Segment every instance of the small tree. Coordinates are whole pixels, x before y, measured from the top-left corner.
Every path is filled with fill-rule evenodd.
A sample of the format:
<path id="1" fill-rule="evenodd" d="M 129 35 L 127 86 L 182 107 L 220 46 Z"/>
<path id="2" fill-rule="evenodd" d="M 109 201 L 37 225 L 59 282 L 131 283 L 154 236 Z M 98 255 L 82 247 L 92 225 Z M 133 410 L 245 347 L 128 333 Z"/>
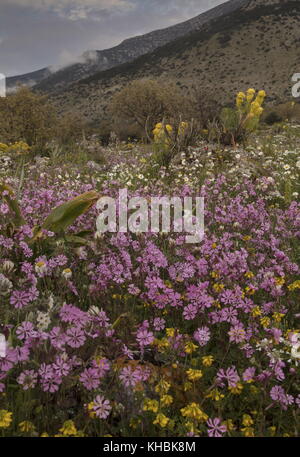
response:
<path id="1" fill-rule="evenodd" d="M 131 83 L 115 95 L 110 106 L 113 117 L 118 119 L 121 118 L 126 122 L 134 122 L 144 130 L 146 123 L 151 127 L 164 118 L 168 119 L 170 122 L 175 118 L 179 118 L 180 114 L 186 118 L 186 114 L 189 109 L 190 103 L 182 94 L 180 90 L 175 84 L 169 83 L 165 83 L 155 80 L 146 79 L 142 80 L 137 80 Z"/>
<path id="2" fill-rule="evenodd" d="M 55 128 L 57 120 L 55 110 L 45 96 L 37 94 L 27 87 L 20 87 L 15 93 L 11 94 L 4 98 L 0 98 L 0 133 L 1 141 L 12 143 L 19 141 L 24 141 L 31 146 L 42 146 L 55 136 Z"/>

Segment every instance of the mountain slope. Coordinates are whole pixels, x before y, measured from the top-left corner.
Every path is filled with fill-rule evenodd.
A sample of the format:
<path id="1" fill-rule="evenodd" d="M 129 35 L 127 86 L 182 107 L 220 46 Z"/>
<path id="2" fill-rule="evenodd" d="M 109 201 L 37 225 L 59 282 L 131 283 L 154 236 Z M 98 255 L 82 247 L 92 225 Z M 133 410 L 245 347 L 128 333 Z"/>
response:
<path id="1" fill-rule="evenodd" d="M 140 56 L 148 53 L 172 41 L 202 28 L 208 22 L 218 17 L 225 15 L 238 8 L 245 3 L 245 0 L 231 0 L 212 9 L 189 20 L 164 29 L 154 31 L 144 35 L 131 38 L 124 41 L 119 45 L 110 49 L 99 51 L 88 51 L 78 58 L 78 63 L 71 65 L 59 70 L 55 71 L 51 67 L 27 74 L 8 78 L 7 83 L 8 87 L 12 88 L 18 84 L 27 84 L 32 86 L 41 82 L 41 87 L 51 90 L 55 90 L 68 84 L 90 76 L 94 74 L 134 60 Z"/>
<path id="2" fill-rule="evenodd" d="M 226 101 L 232 100 L 235 92 L 249 87 L 264 88 L 269 96 L 269 100 L 280 101 L 290 97 L 292 75 L 300 71 L 299 63 L 300 59 L 300 2 L 293 0 L 255 0 L 243 2 L 239 8 L 214 19 L 202 27 L 202 29 L 168 44 L 131 62 L 94 75 L 71 85 L 65 90 L 56 92 L 55 99 L 63 111 L 75 108 L 85 115 L 87 119 L 94 121 L 104 116 L 107 105 L 112 95 L 131 80 L 147 77 L 155 77 L 174 80 L 184 88 L 193 85 L 202 87 Z"/>

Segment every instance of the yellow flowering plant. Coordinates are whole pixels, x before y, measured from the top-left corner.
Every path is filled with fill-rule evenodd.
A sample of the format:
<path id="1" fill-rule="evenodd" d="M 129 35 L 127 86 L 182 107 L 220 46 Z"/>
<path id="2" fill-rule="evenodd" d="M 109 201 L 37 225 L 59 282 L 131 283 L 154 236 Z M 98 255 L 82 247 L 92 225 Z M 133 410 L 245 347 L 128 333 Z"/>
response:
<path id="1" fill-rule="evenodd" d="M 152 131 L 153 144 L 156 151 L 155 159 L 161 166 L 169 167 L 172 160 L 177 153 L 186 149 L 193 144 L 195 144 L 198 137 L 198 130 L 194 121 L 187 122 L 180 119 L 177 121 L 173 120 L 172 125 L 164 120 L 156 124 L 154 129 Z M 149 139 L 151 139 L 149 133 L 148 135 Z M 147 126 L 145 131 L 148 131 Z"/>
<path id="2" fill-rule="evenodd" d="M 266 96 L 265 90 L 261 90 L 257 93 L 253 88 L 249 88 L 246 93 L 240 92 L 237 94 L 236 99 L 235 108 L 225 108 L 221 111 L 220 118 L 222 129 L 222 134 L 220 138 L 222 143 L 235 146 L 239 142 L 245 142 L 250 133 L 256 130 L 259 124 L 261 116 L 264 110 L 262 106 Z"/>

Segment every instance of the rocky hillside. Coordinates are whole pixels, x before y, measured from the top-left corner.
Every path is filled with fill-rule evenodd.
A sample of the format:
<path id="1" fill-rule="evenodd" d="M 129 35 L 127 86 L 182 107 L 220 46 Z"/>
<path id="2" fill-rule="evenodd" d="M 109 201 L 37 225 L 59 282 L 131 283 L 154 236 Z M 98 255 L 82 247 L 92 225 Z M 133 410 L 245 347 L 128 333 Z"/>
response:
<path id="1" fill-rule="evenodd" d="M 253 0 L 241 2 L 239 7 L 213 19 L 199 30 L 159 48 L 154 51 L 131 62 L 94 75 L 69 86 L 68 90 L 63 90 L 55 94 L 55 100 L 63 110 L 76 108 L 89 119 L 97 120 L 103 117 L 111 96 L 131 80 L 147 77 L 155 77 L 174 80 L 186 90 L 192 85 L 200 86 L 223 100 L 232 100 L 233 94 L 239 90 L 244 90 L 251 86 L 265 89 L 269 96 L 269 101 L 281 101 L 291 97 L 291 78 L 294 73 L 300 72 L 300 38 L 299 34 L 300 22 L 300 2 L 293 0 Z"/>
<path id="2" fill-rule="evenodd" d="M 48 90 L 55 90 L 66 87 L 66 85 L 79 80 L 93 75 L 98 72 L 106 70 L 134 60 L 140 56 L 149 53 L 162 46 L 170 42 L 202 28 L 206 24 L 210 21 L 228 14 L 245 4 L 245 0 L 231 0 L 212 9 L 189 20 L 164 29 L 154 31 L 144 35 L 131 38 L 126 40 L 119 45 L 110 49 L 99 51 L 88 51 L 78 58 L 78 63 L 77 63 L 56 71 L 51 67 L 27 74 L 8 78 L 7 85 L 12 88 L 18 84 L 24 84 L 32 86 L 38 83 L 42 83 L 41 88 Z"/>

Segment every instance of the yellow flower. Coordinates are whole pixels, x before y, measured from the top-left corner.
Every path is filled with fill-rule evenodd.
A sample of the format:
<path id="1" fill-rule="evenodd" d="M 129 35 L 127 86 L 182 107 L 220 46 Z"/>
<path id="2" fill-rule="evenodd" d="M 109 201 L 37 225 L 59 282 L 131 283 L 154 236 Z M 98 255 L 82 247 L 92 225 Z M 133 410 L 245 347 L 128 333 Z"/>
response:
<path id="1" fill-rule="evenodd" d="M 143 410 L 146 411 L 150 411 L 156 413 L 158 412 L 159 404 L 157 400 L 146 399 L 144 402 Z"/>
<path id="2" fill-rule="evenodd" d="M 208 417 L 200 408 L 199 404 L 198 404 L 194 402 L 181 409 L 181 413 L 183 417 L 187 417 L 194 420 L 206 422 L 208 418 Z"/>
<path id="3" fill-rule="evenodd" d="M 157 348 L 159 352 L 162 352 L 169 347 L 170 347 L 170 344 L 167 338 L 162 338 L 161 340 L 157 339 L 155 339 L 153 343 Z"/>
<path id="4" fill-rule="evenodd" d="M 196 426 L 194 422 L 189 421 L 184 424 L 188 431 L 189 432 L 195 434 L 199 433 L 199 431 Z"/>
<path id="5" fill-rule="evenodd" d="M 3 143 L 0 143 L 0 151 L 5 152 L 9 147 L 9 146 Z"/>
<path id="6" fill-rule="evenodd" d="M 202 379 L 203 374 L 201 370 L 191 369 L 190 369 L 186 371 L 187 376 L 190 381 L 195 381 L 200 379 L 201 377 Z"/>
<path id="7" fill-rule="evenodd" d="M 164 413 L 159 413 L 156 417 L 156 418 L 153 422 L 154 425 L 158 425 L 163 428 L 165 428 L 168 424 L 170 419 L 163 414 Z"/>
<path id="8" fill-rule="evenodd" d="M 41 437 L 49 437 L 49 434 L 47 432 L 43 432 L 40 436 Z"/>
<path id="9" fill-rule="evenodd" d="M 193 386 L 191 382 L 185 382 L 183 386 L 184 388 L 184 390 L 185 392 L 191 390 Z"/>
<path id="10" fill-rule="evenodd" d="M 217 283 L 213 285 L 213 289 L 218 293 L 222 292 L 225 287 L 225 285 L 223 284 Z"/>
<path id="11" fill-rule="evenodd" d="M 174 337 L 175 335 L 175 329 L 173 328 L 167 328 L 166 331 L 166 335 L 169 337 Z"/>
<path id="12" fill-rule="evenodd" d="M 94 402 L 89 402 L 91 403 L 87 404 L 87 410 L 90 418 L 94 419 L 96 416 L 96 412 L 94 410 Z"/>
<path id="13" fill-rule="evenodd" d="M 252 309 L 251 314 L 253 317 L 257 317 L 262 315 L 262 311 L 259 306 L 256 306 L 256 307 Z"/>
<path id="14" fill-rule="evenodd" d="M 244 102 L 246 98 L 246 97 L 245 93 L 241 92 L 240 91 L 237 95 L 236 100 L 236 104 L 239 109 Z"/>
<path id="15" fill-rule="evenodd" d="M 213 271 L 211 274 L 211 277 L 215 279 L 218 279 L 220 276 L 218 272 Z"/>
<path id="16" fill-rule="evenodd" d="M 233 431 L 235 430 L 235 426 L 232 419 L 228 419 L 224 421 L 223 420 L 222 425 L 225 425 L 227 430 L 227 431 L 231 432 L 229 431 Z"/>
<path id="17" fill-rule="evenodd" d="M 246 414 L 244 414 L 243 417 L 242 423 L 245 427 L 249 427 L 253 425 L 254 422 L 250 415 Z"/>
<path id="18" fill-rule="evenodd" d="M 13 144 L 9 147 L 9 150 L 14 153 L 21 154 L 25 154 L 29 152 L 30 150 L 30 146 L 26 143 L 21 141 Z"/>
<path id="19" fill-rule="evenodd" d="M 255 116 L 260 116 L 262 114 L 263 110 L 263 108 L 261 106 L 260 102 L 256 99 L 255 101 L 251 103 L 250 114 L 253 114 Z"/>
<path id="20" fill-rule="evenodd" d="M 255 90 L 251 88 L 247 90 L 247 102 L 250 103 L 253 99 L 255 94 Z"/>
<path id="21" fill-rule="evenodd" d="M 244 427 L 246 428 L 242 428 L 241 430 L 243 433 L 245 437 L 254 437 L 254 429 L 251 427 Z"/>
<path id="22" fill-rule="evenodd" d="M 283 286 L 285 283 L 285 279 L 281 277 L 277 277 L 279 278 L 275 278 L 275 282 L 276 286 Z"/>
<path id="23" fill-rule="evenodd" d="M 255 290 L 247 286 L 245 289 L 245 292 L 249 295 L 254 295 L 255 291 Z"/>
<path id="24" fill-rule="evenodd" d="M 221 394 L 218 389 L 213 389 L 210 393 L 206 395 L 206 398 L 210 398 L 214 401 L 220 401 L 225 397 L 224 394 Z"/>
<path id="25" fill-rule="evenodd" d="M 35 427 L 33 423 L 29 421 L 24 421 L 20 423 L 18 425 L 21 431 L 22 432 L 26 432 L 26 433 L 35 431 Z"/>
<path id="26" fill-rule="evenodd" d="M 181 122 L 179 127 L 178 132 L 179 135 L 183 135 L 187 129 L 188 127 L 188 123 L 186 122 Z"/>
<path id="27" fill-rule="evenodd" d="M 199 347 L 192 342 L 189 342 L 185 344 L 185 351 L 187 354 L 191 354 L 197 350 L 198 348 Z"/>
<path id="28" fill-rule="evenodd" d="M 6 410 L 0 410 L 0 428 L 8 428 L 10 425 L 12 421 L 12 412 L 10 412 Z"/>
<path id="29" fill-rule="evenodd" d="M 258 97 L 261 98 L 265 98 L 266 96 L 266 92 L 263 90 L 262 90 L 258 92 Z"/>
<path id="30" fill-rule="evenodd" d="M 275 312 L 272 316 L 275 322 L 280 323 L 281 321 L 285 316 L 286 315 L 281 313 Z"/>
<path id="31" fill-rule="evenodd" d="M 59 433 L 60 431 L 63 435 L 64 436 L 74 436 L 77 434 L 77 430 L 75 425 L 73 421 L 71 420 L 67 420 L 69 421 L 65 421 L 61 429 L 59 429 Z"/>
<path id="32" fill-rule="evenodd" d="M 275 436 L 276 432 L 276 427 L 274 426 L 272 426 L 268 428 L 269 432 L 270 432 L 270 436 L 273 437 Z"/>
<path id="33" fill-rule="evenodd" d="M 171 405 L 173 402 L 173 397 L 170 395 L 163 395 L 160 400 L 162 406 L 165 407 Z"/>
<path id="34" fill-rule="evenodd" d="M 291 291 L 293 291 L 297 289 L 300 289 L 300 280 L 298 280 L 288 286 L 288 289 Z"/>
<path id="35" fill-rule="evenodd" d="M 239 381 L 235 387 L 228 387 L 228 389 L 232 394 L 236 395 L 240 395 L 240 393 L 241 393 L 243 389 L 243 386 Z"/>
<path id="36" fill-rule="evenodd" d="M 155 392 L 156 392 L 161 395 L 167 394 L 171 386 L 171 384 L 166 381 L 162 379 L 157 385 L 155 388 Z"/>
<path id="37" fill-rule="evenodd" d="M 202 364 L 207 367 L 209 367 L 213 364 L 214 360 L 214 357 L 210 355 L 202 357 Z"/>
<path id="38" fill-rule="evenodd" d="M 270 318 L 266 317 L 262 318 L 260 321 L 261 325 L 265 328 L 269 327 L 271 322 Z"/>
<path id="39" fill-rule="evenodd" d="M 253 273 L 249 271 L 250 272 L 246 272 L 244 276 L 249 279 L 251 279 L 255 276 L 254 275 Z M 245 241 L 247 241 L 246 239 Z"/>

